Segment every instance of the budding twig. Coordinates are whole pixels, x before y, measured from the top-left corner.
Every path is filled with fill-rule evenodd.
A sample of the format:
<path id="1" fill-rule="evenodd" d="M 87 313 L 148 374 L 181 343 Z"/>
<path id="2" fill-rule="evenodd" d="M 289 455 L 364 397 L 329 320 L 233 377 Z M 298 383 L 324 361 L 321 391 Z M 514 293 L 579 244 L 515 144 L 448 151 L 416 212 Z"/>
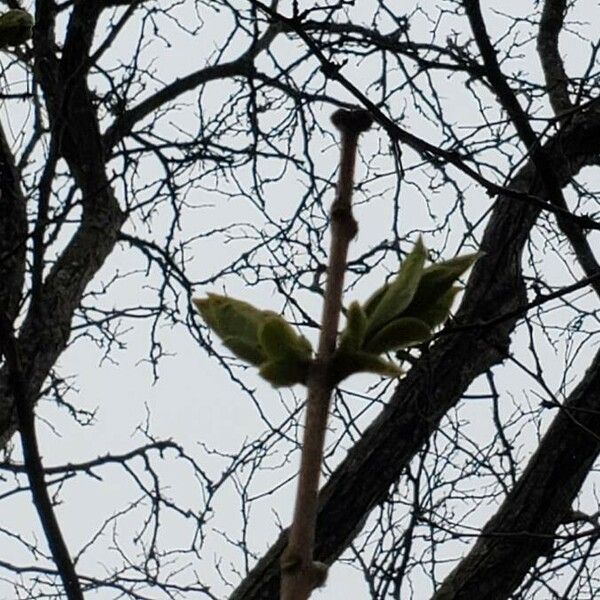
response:
<path id="1" fill-rule="evenodd" d="M 294 515 L 287 547 L 282 557 L 281 600 L 307 600 L 313 589 L 323 584 L 326 577 L 326 566 L 313 560 L 319 482 L 330 401 L 333 386 L 330 365 L 335 348 L 342 303 L 342 296 L 349 244 L 357 232 L 357 224 L 352 213 L 352 195 L 358 136 L 372 125 L 372 116 L 363 109 L 347 110 L 340 109 L 332 115 L 332 122 L 341 132 L 341 153 L 337 194 L 331 208 L 331 242 L 320 334 L 317 356 L 311 365 L 307 383 L 308 391 L 306 419 Z"/>

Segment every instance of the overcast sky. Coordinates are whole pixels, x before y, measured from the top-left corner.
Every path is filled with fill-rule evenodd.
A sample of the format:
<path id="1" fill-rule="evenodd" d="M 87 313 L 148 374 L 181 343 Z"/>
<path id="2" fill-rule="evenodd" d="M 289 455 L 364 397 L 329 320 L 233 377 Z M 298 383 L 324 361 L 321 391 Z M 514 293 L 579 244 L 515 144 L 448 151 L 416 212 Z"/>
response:
<path id="1" fill-rule="evenodd" d="M 139 429 L 145 424 L 155 438 L 176 440 L 215 480 L 230 463 L 229 457 L 264 433 L 263 413 L 275 425 L 286 420 L 291 408 L 304 397 L 302 387 L 277 393 L 250 371 L 238 367 L 234 372 L 255 394 L 259 408 L 222 367 L 183 328 L 161 323 L 158 335 L 166 355 L 160 362 L 156 382 L 148 358 L 150 325 L 138 319 L 123 323 L 125 346 L 104 359 L 104 349 L 82 337 L 60 358 L 59 371 L 74 386 L 67 398 L 79 408 L 95 411 L 94 427 L 80 427 L 65 410 L 51 401 L 40 402 L 38 425 L 44 463 L 49 466 L 86 460 L 109 453 L 123 453 L 147 441 Z M 109 466 L 100 469 L 101 481 L 81 475 L 63 485 L 57 510 L 71 552 L 76 555 L 100 524 L 138 498 L 139 491 L 121 467 Z M 224 538 L 239 540 L 242 522 L 238 483 L 250 474 L 245 469 L 228 481 L 214 498 L 213 512 L 201 555 L 179 576 L 184 582 L 194 571 L 223 598 L 228 594 L 215 566 L 234 583 L 239 579 L 234 571 L 244 569 L 241 552 Z M 162 32 L 173 44 L 168 48 L 158 38 L 146 51 L 162 81 L 170 81 L 202 65 L 213 47 L 217 48 L 232 25 L 226 12 L 203 10 L 204 28 L 197 38 L 187 36 L 166 21 Z M 249 201 L 229 195 L 230 190 L 190 189 L 187 200 L 198 208 L 184 212 L 178 235 L 183 241 L 200 232 L 242 222 L 269 230 L 263 214 Z M 135 306 L 153 299 L 158 274 L 144 272 L 146 263 L 140 255 L 123 246 L 111 256 L 92 285 L 97 290 L 118 272 L 139 271 L 116 283 L 110 293 L 98 300 L 105 308 Z M 356 207 L 361 233 L 350 251 L 353 258 L 392 234 L 393 206 L 389 198 L 394 189 L 393 164 L 378 157 L 382 181 L 372 183 L 372 202 Z M 289 525 L 295 484 L 293 480 L 253 504 L 247 536 L 253 550 L 260 554 L 276 537 L 280 525 Z M 216 234 L 195 241 L 188 253 L 187 275 L 194 281 L 206 280 L 233 261 L 250 243 Z M 188 464 L 168 453 L 161 460 L 155 455 L 154 462 L 166 494 L 193 512 L 204 506 L 203 492 Z M 542 391 L 515 365 L 507 364 L 497 369 L 504 419 L 519 405 L 536 404 Z M 46 546 L 28 494 L 23 492 L 0 503 L 1 522 L 26 539 Z M 265 469 L 255 474 L 250 490 L 256 497 L 294 475 L 299 456 L 286 441 L 279 440 Z M 417 169 L 409 172 L 401 194 L 402 210 L 398 227 L 402 233 L 431 226 L 431 217 L 413 182 L 423 183 L 427 175 Z M 222 290 L 278 312 L 283 305 L 272 284 L 252 285 L 230 276 L 218 285 L 198 286 L 197 295 Z M 293 214 L 304 191 L 304 183 L 293 173 L 267 189 L 267 212 L 275 223 Z M 335 564 L 327 587 L 314 596 L 322 600 L 368 598 L 361 574 L 349 565 Z M 478 122 L 477 107 L 457 77 L 443 85 L 447 119 L 467 124 Z M 493 425 L 488 403 L 465 402 L 453 417 L 464 421 L 464 435 L 475 443 L 490 437 Z M 121 561 L 113 547 L 113 529 L 110 525 L 77 566 L 82 573 L 100 574 Z M 193 524 L 181 516 L 165 513 L 160 548 L 184 548 L 192 542 Z M 554 392 L 568 391 L 572 384 L 561 390 L 564 357 L 540 338 L 539 343 L 548 385 Z M 568 73 L 581 73 L 581 63 L 587 61 L 588 44 L 568 35 L 560 39 Z M 493 5 L 510 14 L 529 12 L 534 2 L 484 2 L 492 36 L 505 29 L 507 19 L 490 11 Z M 318 138 L 314 159 L 320 177 L 330 178 L 335 168 L 338 150 L 332 139 Z M 118 541 L 135 555 L 134 536 L 139 531 L 146 510 L 143 506 L 118 521 Z M 460 220 L 453 217 L 447 238 L 426 236 L 428 246 L 442 249 L 448 258 L 457 251 L 464 234 Z M 396 267 L 389 260 L 348 292 L 347 301 L 364 298 Z M 20 544 L 2 534 L 0 545 L 0 559 L 30 565 L 34 559 Z M 467 191 L 466 209 L 473 223 L 490 208 L 490 198 L 473 184 Z M 201 99 L 207 114 L 218 108 L 229 91 L 226 83 L 208 84 Z M 572 282 L 564 264 L 549 253 L 542 268 L 550 283 Z M 184 99 L 193 105 L 178 111 L 170 120 L 187 131 L 196 131 L 195 92 Z M 598 2 L 582 2 L 578 20 L 592 22 L 586 28 L 591 39 L 599 38 Z M 542 80 L 532 41 L 522 46 L 523 58 L 516 62 L 538 82 Z M 167 209 L 154 217 L 149 231 L 135 230 L 139 236 L 161 240 L 171 221 Z M 403 123 L 416 134 L 436 144 L 441 136 L 434 126 L 416 117 Z M 445 186 L 430 200 L 430 210 L 442 219 L 455 197 Z M 367 162 L 385 138 L 377 128 L 365 135 L 360 148 Z M 412 39 L 430 40 L 431 23 L 424 13 L 411 20 Z M 369 62 L 344 70 L 361 90 L 370 80 Z M 374 377 L 355 377 L 343 385 L 349 390 L 364 393 L 377 382 Z M 300 44 L 280 39 L 274 47 L 281 59 L 294 59 Z M 527 456 L 537 435 L 538 422 L 522 433 L 520 455 Z M 494 511 L 494 506 L 483 506 L 468 517 L 474 527 Z M 318 297 L 302 296 L 305 309 L 316 319 L 320 311 Z M 115 62 L 130 51 L 126 42 L 120 42 L 105 60 Z M 350 443 L 348 436 L 328 462 L 328 470 L 340 461 Z M 348 395 L 347 402 L 356 412 L 366 411 L 368 400 Z M 359 23 L 362 11 L 369 19 L 372 2 L 359 2 L 353 13 Z M 527 359 L 527 336 L 516 336 L 514 349 Z M 0 580 L 0 599 L 13 597 L 12 582 Z M 327 129 L 331 106 L 317 107 L 320 123 Z M 415 599 L 426 598 L 429 591 L 416 575 Z M 195 19 L 189 1 L 178 10 L 182 19 Z M 379 410 L 374 405 L 358 419 L 363 427 Z M 151 181 L 157 176 L 150 161 L 139 177 Z M 11 122 L 13 104 L 2 107 L 1 123 Z M 340 433 L 342 422 L 335 420 L 328 439 L 332 444 Z M 230 59 L 247 47 L 243 38 L 224 58 Z M 585 366 L 594 348 L 585 348 L 577 361 Z M 488 389 L 478 380 L 467 393 L 485 393 Z M 115 592 L 104 590 L 89 597 L 109 600 Z M 134 470 L 149 483 L 139 458 Z M 458 555 L 467 547 L 459 543 L 447 551 Z M 460 19 L 453 19 L 444 27 L 464 27 Z M 407 150 L 406 165 L 415 165 L 417 159 Z M 349 100 L 348 95 L 333 87 L 330 92 Z M 406 114 L 416 112 L 407 99 Z M 358 169 L 358 179 L 366 172 L 363 164 Z M 437 10 L 423 2 L 424 12 Z M 315 343 L 315 331 L 305 332 Z M 149 590 L 148 597 L 165 597 Z M 181 565 L 190 563 L 190 557 L 182 557 Z M 13 479 L 0 487 L 12 488 Z M 592 502 L 592 486 L 586 488 Z M 10 58 L 1 55 L 2 65 Z M 208 453 L 216 449 L 222 456 Z"/>

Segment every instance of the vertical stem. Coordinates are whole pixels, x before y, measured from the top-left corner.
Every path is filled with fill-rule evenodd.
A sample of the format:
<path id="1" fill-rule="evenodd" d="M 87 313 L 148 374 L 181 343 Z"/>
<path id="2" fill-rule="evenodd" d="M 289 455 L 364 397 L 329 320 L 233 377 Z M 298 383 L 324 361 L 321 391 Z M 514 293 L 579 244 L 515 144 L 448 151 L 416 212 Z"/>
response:
<path id="1" fill-rule="evenodd" d="M 282 557 L 281 600 L 307 600 L 313 589 L 324 582 L 326 575 L 326 565 L 313 562 L 313 554 L 318 503 L 318 490 L 332 387 L 329 364 L 335 348 L 342 303 L 342 296 L 349 244 L 357 232 L 357 224 L 352 214 L 352 191 L 358 139 L 359 135 L 370 127 L 373 119 L 366 110 L 338 110 L 332 116 L 332 122 L 341 131 L 341 153 L 337 194 L 331 208 L 331 242 L 320 334 L 317 356 L 311 367 L 307 383 L 308 391 L 305 427 L 294 515 L 287 547 Z"/>

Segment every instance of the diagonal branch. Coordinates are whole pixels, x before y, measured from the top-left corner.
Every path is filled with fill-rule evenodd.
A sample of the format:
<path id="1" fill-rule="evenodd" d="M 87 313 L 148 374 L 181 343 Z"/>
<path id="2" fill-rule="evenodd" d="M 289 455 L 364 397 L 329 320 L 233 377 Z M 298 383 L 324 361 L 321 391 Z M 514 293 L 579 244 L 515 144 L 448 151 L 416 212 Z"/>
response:
<path id="1" fill-rule="evenodd" d="M 573 108 L 569 97 L 568 88 L 568 79 L 558 47 L 559 36 L 563 26 L 564 18 L 567 9 L 566 0 L 545 0 L 537 40 L 537 48 L 545 78 L 547 91 L 552 108 L 557 116 Z"/>
<path id="2" fill-rule="evenodd" d="M 43 281 L 39 294 L 40 298 L 35 311 L 29 311 L 20 330 L 19 340 L 30 401 L 34 399 L 58 357 L 66 347 L 70 334 L 72 318 L 86 287 L 113 249 L 125 217 L 110 187 L 105 170 L 105 160 L 97 117 L 87 86 L 84 69 L 98 16 L 98 7 L 93 3 L 77 3 L 71 15 L 61 61 L 57 63 L 52 44 L 53 15 L 43 2 L 38 7 L 37 31 L 34 36 L 36 63 L 35 70 L 42 87 L 51 118 L 52 135 L 58 137 L 58 145 L 82 194 L 83 215 L 80 226 Z M 12 411 L 13 401 L 6 368 L 0 371 L 0 446 L 15 432 L 16 425 Z"/>
<path id="3" fill-rule="evenodd" d="M 525 144 L 541 180 L 543 195 L 554 205 L 567 210 L 567 205 L 556 172 L 560 166 L 546 152 L 530 124 L 527 114 L 522 108 L 515 94 L 508 84 L 499 66 L 494 48 L 487 32 L 481 11 L 479 0 L 462 0 L 469 20 L 473 34 L 483 59 L 487 76 L 501 104 L 508 114 L 521 140 Z M 589 277 L 600 271 L 600 267 L 581 228 L 571 221 L 557 214 L 557 221 L 560 228 L 568 239 L 585 274 Z M 593 282 L 593 287 L 600 297 L 600 282 Z"/>
<path id="4" fill-rule="evenodd" d="M 35 428 L 35 418 L 33 404 L 28 393 L 18 345 L 13 332 L 11 322 L 4 314 L 0 314 L 0 350 L 4 358 L 12 393 L 14 398 L 25 465 L 34 502 L 50 549 L 64 587 L 67 600 L 83 600 L 83 595 L 80 587 L 79 580 L 55 515 L 45 482 L 44 471 L 40 455 Z"/>
<path id="5" fill-rule="evenodd" d="M 556 529 L 564 520 L 589 471 L 600 452 L 600 353 L 598 353 L 583 379 L 560 408 L 560 412 L 541 441 L 524 472 L 497 512 L 485 526 L 476 544 L 435 593 L 432 600 L 469 600 L 473 598 L 485 598 L 491 600 L 502 600 L 509 597 L 538 558 L 551 552 Z"/>
<path id="6" fill-rule="evenodd" d="M 330 565 L 340 556 L 360 531 L 371 510 L 385 500 L 390 488 L 438 425 L 445 413 L 457 404 L 464 392 L 476 377 L 504 358 L 517 318 L 507 319 L 485 331 L 465 331 L 439 339 L 415 364 L 399 385 L 391 400 L 358 441 L 321 491 L 315 545 L 315 559 Z M 515 204 L 509 197 L 500 195 L 483 237 L 481 249 L 486 253 L 474 266 L 457 319 L 462 324 L 486 321 L 523 307 L 526 297 L 521 268 L 521 253 L 539 213 L 537 208 L 526 203 Z M 582 166 L 595 159 L 600 151 L 600 114 L 590 113 L 585 122 L 574 123 L 546 144 L 545 149 L 555 162 L 569 167 L 558 172 L 560 185 L 566 185 Z M 231 595 L 230 600 L 277 600 L 279 587 L 278 562 L 286 543 L 285 531 Z M 540 186 L 535 167 L 529 161 L 508 184 L 512 190 L 537 193 Z"/>

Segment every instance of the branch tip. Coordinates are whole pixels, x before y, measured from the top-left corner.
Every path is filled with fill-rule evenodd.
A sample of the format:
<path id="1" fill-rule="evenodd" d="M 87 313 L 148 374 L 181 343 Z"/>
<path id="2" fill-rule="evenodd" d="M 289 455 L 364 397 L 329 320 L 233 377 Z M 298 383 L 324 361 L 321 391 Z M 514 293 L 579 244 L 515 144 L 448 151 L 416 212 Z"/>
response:
<path id="1" fill-rule="evenodd" d="M 357 136 L 361 133 L 368 130 L 371 126 L 373 122 L 373 118 L 370 112 L 364 109 L 354 109 L 350 110 L 344 109 L 339 109 L 331 115 L 331 121 L 336 128 L 344 133 L 352 134 Z"/>

